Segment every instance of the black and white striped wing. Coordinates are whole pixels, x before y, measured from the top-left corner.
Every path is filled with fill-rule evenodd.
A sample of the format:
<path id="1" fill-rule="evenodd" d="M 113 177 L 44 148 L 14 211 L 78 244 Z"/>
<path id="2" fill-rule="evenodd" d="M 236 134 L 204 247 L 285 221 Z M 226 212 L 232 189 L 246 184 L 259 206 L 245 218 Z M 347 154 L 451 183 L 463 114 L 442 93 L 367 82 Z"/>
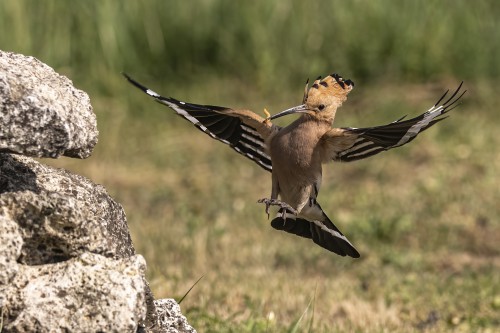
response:
<path id="1" fill-rule="evenodd" d="M 248 111 L 242 112 L 241 117 L 237 110 L 219 106 L 203 105 L 182 102 L 170 97 L 164 97 L 149 89 L 131 78 L 127 75 L 123 74 L 129 82 L 153 98 L 158 102 L 167 106 L 174 110 L 177 114 L 190 122 L 197 128 L 207 134 L 211 137 L 228 145 L 237 152 L 252 160 L 267 171 L 272 171 L 271 159 L 265 151 L 265 144 L 263 136 L 260 134 L 255 125 L 258 125 L 260 130 L 266 125 L 250 117 L 254 116 L 257 120 L 257 115 L 252 114 Z"/>
<path id="2" fill-rule="evenodd" d="M 466 90 L 460 93 L 463 81 L 450 98 L 441 104 L 440 103 L 447 96 L 448 91 L 441 97 L 435 105 L 426 112 L 412 119 L 404 120 L 405 116 L 387 125 L 365 128 L 342 128 L 344 138 L 354 136 L 355 139 L 350 147 L 342 147 L 342 149 L 334 152 L 331 155 L 334 161 L 348 162 L 363 159 L 377 154 L 381 152 L 407 144 L 417 137 L 418 134 L 429 128 L 438 122 L 448 117 L 445 114 L 457 106 L 457 102 L 463 96 Z M 333 136 L 328 139 L 334 142 L 330 145 L 335 147 L 334 141 L 340 139 Z"/>

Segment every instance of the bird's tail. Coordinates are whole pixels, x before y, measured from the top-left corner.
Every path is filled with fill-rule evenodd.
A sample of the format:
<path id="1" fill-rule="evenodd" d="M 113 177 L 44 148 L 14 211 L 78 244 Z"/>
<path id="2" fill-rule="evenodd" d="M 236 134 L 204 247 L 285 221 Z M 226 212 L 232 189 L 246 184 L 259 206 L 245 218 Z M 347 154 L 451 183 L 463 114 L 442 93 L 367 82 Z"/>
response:
<path id="1" fill-rule="evenodd" d="M 298 216 L 289 212 L 284 208 L 282 208 L 271 222 L 271 226 L 276 229 L 285 231 L 302 237 L 311 239 L 320 246 L 330 251 L 342 256 L 349 256 L 355 258 L 359 258 L 360 254 L 349 241 L 323 212 L 323 221 L 308 219 L 300 215 Z"/>

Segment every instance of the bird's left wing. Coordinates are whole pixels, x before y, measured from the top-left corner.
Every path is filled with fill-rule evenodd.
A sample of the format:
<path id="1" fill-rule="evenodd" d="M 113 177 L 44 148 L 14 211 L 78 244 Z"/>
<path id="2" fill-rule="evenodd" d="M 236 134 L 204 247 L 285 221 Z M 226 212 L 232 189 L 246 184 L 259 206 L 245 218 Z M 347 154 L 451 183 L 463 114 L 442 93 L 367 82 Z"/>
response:
<path id="1" fill-rule="evenodd" d="M 322 137 L 322 154 L 324 162 L 333 161 L 349 162 L 366 158 L 387 150 L 398 147 L 410 142 L 419 134 L 438 122 L 445 119 L 444 115 L 455 107 L 457 102 L 463 95 L 466 91 L 460 92 L 463 81 L 449 99 L 440 104 L 447 94 L 448 91 L 441 97 L 437 103 L 426 112 L 416 117 L 406 120 L 403 117 L 391 123 L 380 126 L 364 128 L 333 128 Z"/>
<path id="2" fill-rule="evenodd" d="M 174 110 L 177 114 L 190 122 L 200 130 L 207 134 L 211 137 L 228 145 L 237 152 L 252 160 L 266 170 L 271 171 L 272 169 L 271 159 L 265 150 L 265 140 L 270 134 L 275 126 L 269 121 L 248 110 L 235 110 L 226 107 L 206 105 L 201 105 L 183 102 L 177 100 L 169 97 L 164 97 L 151 90 L 134 80 L 127 75 L 123 74 L 129 82 L 153 98 L 158 102 L 167 106 Z"/>

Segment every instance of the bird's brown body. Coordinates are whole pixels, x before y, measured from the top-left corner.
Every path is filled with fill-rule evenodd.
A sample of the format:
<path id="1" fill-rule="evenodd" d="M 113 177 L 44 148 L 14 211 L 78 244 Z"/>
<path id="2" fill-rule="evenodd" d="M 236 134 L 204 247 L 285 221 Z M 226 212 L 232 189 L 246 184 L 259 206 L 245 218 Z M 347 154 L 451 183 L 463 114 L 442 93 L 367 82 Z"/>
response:
<path id="1" fill-rule="evenodd" d="M 310 115 L 304 115 L 290 125 L 270 136 L 267 144 L 269 153 L 273 162 L 272 185 L 273 188 L 271 196 L 272 199 L 278 199 L 279 194 L 282 200 L 299 212 L 308 203 L 310 198 L 316 198 L 321 185 L 323 156 L 320 142 L 322 137 L 331 127 L 329 123 L 315 121 Z"/>
<path id="2" fill-rule="evenodd" d="M 265 119 L 248 110 L 237 110 L 218 106 L 191 104 L 157 94 L 125 75 L 130 82 L 161 103 L 167 105 L 198 128 L 215 139 L 227 144 L 237 152 L 251 159 L 267 170 L 272 172 L 272 189 L 270 198 L 258 200 L 266 204 L 266 213 L 271 205 L 279 205 L 279 211 L 270 224 L 276 229 L 286 231 L 302 237 L 309 238 L 322 247 L 343 256 L 359 257 L 359 253 L 327 216 L 317 201 L 322 179 L 322 164 L 333 161 L 347 162 L 365 158 L 410 142 L 421 132 L 443 119 L 442 115 L 449 111 L 465 92 L 457 97 L 461 85 L 450 98 L 443 103 L 439 104 L 446 94 L 429 110 L 421 115 L 405 121 L 401 118 L 387 125 L 365 128 L 331 128 L 337 111 L 355 85 L 351 80 L 343 80 L 338 74 L 332 74 L 322 79 L 318 78 L 310 88 L 306 87 L 302 104 Z M 301 113 L 300 117 L 289 125 L 285 127 L 274 125 L 271 120 L 291 113 Z"/>

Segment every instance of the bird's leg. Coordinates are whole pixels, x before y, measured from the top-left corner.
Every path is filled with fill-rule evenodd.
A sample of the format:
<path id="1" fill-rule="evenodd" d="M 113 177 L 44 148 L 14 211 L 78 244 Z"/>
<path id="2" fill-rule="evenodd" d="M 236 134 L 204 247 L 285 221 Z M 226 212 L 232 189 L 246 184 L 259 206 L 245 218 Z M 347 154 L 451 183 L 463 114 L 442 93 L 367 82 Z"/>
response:
<path id="1" fill-rule="evenodd" d="M 278 197 L 280 192 L 280 188 L 278 180 L 275 174 L 273 172 L 272 177 L 272 189 L 270 198 L 263 198 L 257 201 L 259 203 L 263 203 L 267 206 L 265 210 L 267 214 L 269 220 L 269 206 L 280 206 L 283 210 L 283 218 L 286 222 L 286 210 L 295 215 L 298 215 L 298 211 L 294 208 L 288 204 L 282 201 L 278 200 Z"/>
<path id="2" fill-rule="evenodd" d="M 265 210 L 269 219 L 269 207 L 272 206 L 278 206 L 285 210 L 287 210 L 291 213 L 296 215 L 298 214 L 297 210 L 288 204 L 284 202 L 277 199 L 269 198 L 263 198 L 258 200 L 258 203 L 263 203 L 267 206 Z M 283 219 L 287 220 L 286 219 L 286 215 L 287 214 L 283 213 Z"/>

